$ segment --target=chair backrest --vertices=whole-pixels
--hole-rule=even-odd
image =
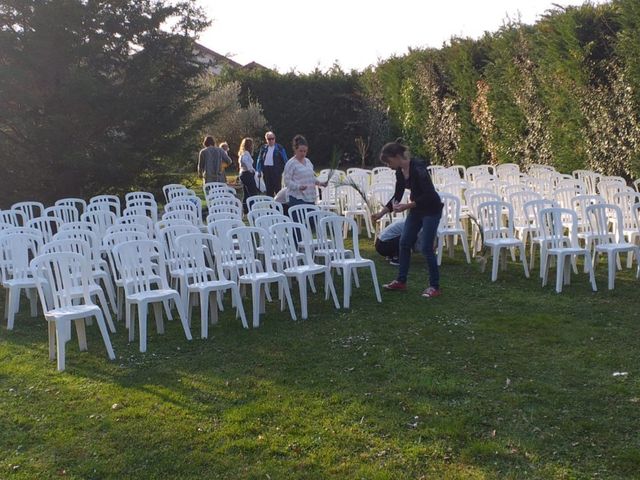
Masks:
[[[483,230],[485,242],[487,240],[502,238],[514,238],[513,213],[513,207],[509,203],[501,201],[486,201],[478,204],[478,220]]]
[[[211,222],[207,225],[207,229],[209,233],[217,237],[221,241],[226,240],[227,232],[232,229],[240,227],[245,226],[243,222],[239,219],[235,218],[229,218],[225,219],[222,219]]]
[[[265,256],[264,269],[267,273],[272,273],[273,269],[270,254],[271,250],[271,246],[268,232],[261,228],[244,226],[231,229],[227,233],[227,247],[230,245],[236,245],[235,251],[235,259],[237,268],[240,275],[250,275],[262,272],[263,268],[262,264],[257,257],[257,251],[263,251]]]
[[[254,226],[268,231],[271,226],[282,223],[291,223],[292,219],[288,216],[279,214],[272,215],[266,215],[258,216],[254,221]]]
[[[25,201],[16,203],[11,206],[11,210],[15,210],[21,212],[23,216],[25,222],[37,217],[42,216],[45,207],[42,203],[35,201]]]
[[[553,193],[553,199],[558,203],[561,208],[571,208],[572,204],[572,199],[576,196],[581,194],[580,190],[574,187],[567,187],[556,189]]]
[[[523,204],[523,209],[525,217],[527,221],[531,227],[536,229],[538,229],[534,231],[534,237],[539,234],[539,214],[542,209],[548,208],[559,207],[555,201],[541,198],[540,199],[530,200]]]
[[[55,206],[52,206],[45,209],[43,216],[49,216],[57,218],[60,220],[61,224],[67,223],[76,222],[80,220],[80,213],[75,206],[69,205],[59,205]]]
[[[335,215],[331,215],[321,219],[318,226],[318,236],[323,248],[327,249],[328,254],[331,261],[343,261],[351,256],[345,242],[344,235],[345,230],[348,233],[347,238],[351,238],[353,258],[358,259],[362,259],[359,251],[358,228],[356,223],[353,219]]]
[[[247,215],[247,219],[249,223],[249,226],[255,226],[255,220],[260,217],[264,216],[277,215],[281,215],[283,212],[273,209],[264,208],[266,209],[263,209],[250,210]]]
[[[466,179],[468,182],[473,184],[478,176],[487,175],[491,175],[493,170],[491,166],[487,165],[477,165],[473,166],[467,167],[466,172]]]
[[[170,202],[172,200],[174,192],[177,190],[180,190],[187,189],[187,187],[181,184],[167,184],[162,187],[163,193],[165,197],[166,203]]]
[[[95,226],[93,223],[85,221],[80,221],[76,222],[72,222],[60,225],[58,231],[75,230],[89,230],[95,233]]]
[[[205,255],[205,248],[209,251],[213,253],[214,259],[221,258],[219,240],[215,235],[200,233],[191,233],[179,236],[175,240],[177,252],[177,265],[186,275],[188,284],[201,283],[211,281],[226,280],[220,261],[214,261],[214,265],[207,265],[207,261]]]
[[[44,245],[42,249],[42,254],[45,254],[61,252],[71,252],[80,254],[89,261],[92,257],[92,251],[89,243],[79,238],[66,238],[62,239],[54,240]]]
[[[624,237],[622,223],[622,213],[619,207],[613,204],[604,203],[587,206],[586,213],[590,224],[592,237],[598,244],[609,243],[618,243],[623,241]]]
[[[235,196],[235,190],[230,186],[225,183],[221,182],[208,182],[203,185],[203,191],[206,199],[210,194],[218,192],[227,192]]]
[[[524,190],[522,191],[518,191],[510,194],[508,198],[508,202],[514,207],[514,220],[516,223],[523,222],[528,222],[526,214],[524,210],[524,205],[529,202],[533,200],[537,200],[542,199],[542,196],[538,193],[531,190]]]
[[[193,226],[197,226],[201,225],[201,220],[195,212],[187,210],[175,210],[170,212],[165,212],[162,216],[162,220],[184,220]]]
[[[96,265],[100,260],[100,251],[101,241],[99,241],[96,235],[92,231],[88,230],[72,229],[74,230],[62,230],[56,233],[53,238],[53,242],[69,240],[79,240],[85,242],[89,245],[91,263]]]
[[[452,228],[458,229],[462,227],[460,219],[460,215],[461,209],[460,200],[457,196],[445,193],[440,193],[440,197],[443,204],[442,214],[439,225],[439,229]]]
[[[229,211],[227,212],[222,212],[212,213],[207,216],[206,223],[210,224],[220,220],[225,220],[230,219],[237,220],[242,222],[241,218],[243,217],[234,211]]]
[[[249,197],[247,200],[247,207],[250,212],[252,208],[255,203],[263,201],[273,201],[273,198],[269,196],[263,195],[256,195]]]
[[[502,201],[500,195],[493,193],[476,193],[468,196],[465,195],[467,200],[467,204],[469,208],[470,213],[479,219],[479,205],[482,203],[495,201],[497,202]]]
[[[269,229],[270,236],[271,258],[277,258],[282,268],[292,268],[300,265],[300,259],[307,265],[314,264],[310,247],[311,237],[307,227],[300,223],[289,222],[272,225]],[[298,251],[302,246],[303,252]]]
[[[111,210],[89,210],[89,206],[86,212],[81,215],[81,221],[85,221],[93,224],[96,226],[93,230],[99,238],[103,237],[108,227],[115,225],[117,217]]]
[[[144,215],[126,215],[118,219],[116,225],[134,225],[139,228],[146,233],[149,239],[153,238],[155,234],[155,224],[153,220],[149,217]]]
[[[114,213],[117,217],[121,215],[121,203],[119,197],[115,195],[99,195],[90,198],[89,202],[85,211],[91,209],[102,208],[106,208],[110,211]]]
[[[605,203],[604,198],[599,195],[578,195],[574,197],[571,201],[571,209],[577,212],[578,218],[578,223],[584,225],[589,224],[587,212],[586,210],[588,206],[592,205]]]
[[[166,270],[160,244],[151,240],[135,240],[115,245],[113,250],[116,267],[120,273],[126,294],[130,295],[149,292],[158,289],[168,289],[169,287],[166,276]]]
[[[19,210],[0,210],[0,222],[4,223],[8,223],[13,225],[17,227],[26,225],[25,216],[23,212]]]
[[[300,205],[296,205],[289,208],[287,213],[289,218],[293,221],[302,224],[306,224],[306,218],[310,212],[319,210],[320,209],[317,205],[301,204]]]
[[[143,202],[151,202],[155,204],[156,202],[155,198],[153,194],[149,192],[139,191],[129,192],[125,194],[125,206],[128,207],[132,205],[133,203],[142,201]]]
[[[268,200],[258,200],[251,203],[251,207],[249,209],[249,213],[253,211],[260,210],[277,210],[278,213],[283,214],[283,208],[282,204],[276,201],[272,197]]]
[[[578,218],[576,212],[570,209],[553,207],[551,208],[545,208],[540,210],[538,220],[540,236],[543,238],[548,248],[578,247],[578,239],[577,235],[578,225]],[[568,235],[564,232],[568,227]]]
[[[87,203],[84,199],[78,198],[68,197],[70,198],[65,198],[57,200],[54,204],[56,206],[71,206],[76,208],[80,215],[85,212],[87,207]]]
[[[0,234],[0,266],[1,274],[0,278],[5,279],[21,279],[32,278],[32,272],[29,265],[30,259],[38,255],[42,248],[42,238],[38,235],[26,233]]]
[[[616,205],[620,208],[622,215],[622,223],[623,230],[638,230],[639,225],[637,223],[633,209],[634,205],[640,202],[640,193],[633,191],[627,191],[614,194],[612,203]]]
[[[164,208],[165,213],[179,212],[186,211],[192,212],[197,218],[202,218],[202,205],[199,199],[195,199],[195,202],[189,199],[179,198],[181,199],[174,200],[166,204]]]
[[[182,189],[178,189],[174,190],[170,193],[171,198],[167,204],[180,200],[187,200],[200,201],[196,194],[194,190],[186,188]]]
[[[90,297],[91,269],[89,262],[82,254],[71,251],[55,251],[55,253],[48,253],[34,258],[31,262],[31,268],[35,275],[36,284],[43,309],[46,313],[55,309],[70,307],[77,304],[79,286],[82,293],[84,304],[93,304]]]
[[[583,182],[586,188],[584,193],[590,195],[596,195],[598,192],[597,185],[601,177],[601,175],[589,170],[576,170],[572,172],[572,173],[575,178]]]
[[[200,233],[199,229],[193,225],[173,225],[162,229],[157,239],[162,248],[162,250],[165,260],[169,261],[172,268],[175,266],[175,262],[177,258],[177,252],[175,240],[178,236],[191,233]]]
[[[26,226],[38,230],[42,233],[43,238],[45,242],[51,241],[54,234],[61,228],[61,224],[60,220],[54,217],[38,217],[27,222]]]

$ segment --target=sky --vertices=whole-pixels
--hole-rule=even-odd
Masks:
[[[198,38],[201,44],[244,65],[253,61],[283,73],[293,70],[304,74],[318,68],[325,71],[337,62],[345,70],[360,70],[392,56],[406,54],[409,48],[440,47],[453,36],[478,38],[485,32],[494,32],[502,26],[507,18],[519,19],[530,25],[555,4],[565,7],[584,4],[583,0],[351,0],[261,0],[197,0],[213,24]],[[597,0],[591,3],[604,3]]]

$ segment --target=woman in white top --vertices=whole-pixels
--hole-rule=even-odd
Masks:
[[[248,198],[259,193],[255,180],[255,172],[253,164],[253,159],[251,153],[253,150],[253,140],[247,136],[241,142],[240,147],[238,152],[239,164],[240,179],[243,186],[243,207],[245,214],[248,212],[247,203]]]
[[[306,139],[301,135],[296,135],[293,140],[293,147],[294,155],[286,164],[284,170],[284,182],[288,197],[288,207],[303,204],[315,204],[316,200],[316,185],[326,186],[326,182],[320,182],[316,179],[313,165],[306,155],[308,151],[308,144]]]

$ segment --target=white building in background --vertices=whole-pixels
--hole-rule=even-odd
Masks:
[[[208,72],[213,75],[217,76],[221,74],[224,68],[239,69],[268,69],[256,62],[251,62],[244,66],[227,57],[212,50],[198,43],[195,43],[195,53],[198,61],[206,66]]]

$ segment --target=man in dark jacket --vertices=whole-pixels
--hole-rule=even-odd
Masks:
[[[259,176],[263,176],[266,189],[265,194],[274,197],[282,186],[282,175],[285,165],[288,160],[286,151],[283,146],[275,142],[276,137],[274,133],[270,131],[265,134],[266,143],[261,146],[258,153],[256,165],[256,170]]]

